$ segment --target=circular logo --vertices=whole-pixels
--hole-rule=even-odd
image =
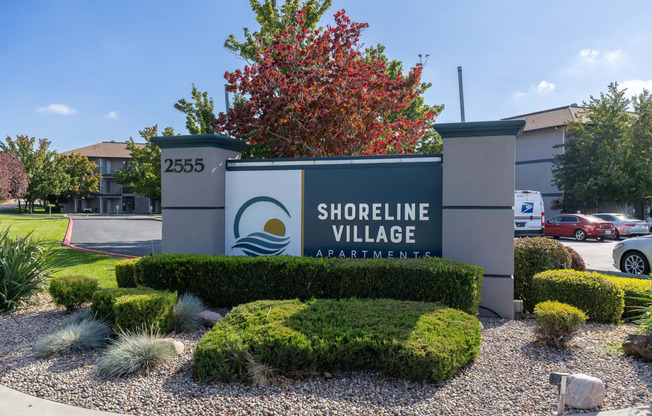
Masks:
[[[253,205],[259,203],[270,203],[282,209],[289,219],[291,217],[286,207],[280,202],[274,198],[263,196],[250,199],[242,205],[235,216],[234,225],[234,235],[236,239],[236,243],[231,247],[240,249],[249,256],[255,257],[265,255],[278,255],[283,253],[290,241],[290,238],[286,236],[286,227],[282,220],[277,218],[272,218],[267,221],[262,230],[253,232],[243,237],[240,236],[240,221],[242,216],[247,209]]]

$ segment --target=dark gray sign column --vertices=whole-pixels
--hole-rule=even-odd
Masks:
[[[210,134],[208,135],[173,136],[155,137],[151,140],[161,148],[162,192],[162,208],[163,220],[162,229],[163,253],[224,254],[225,174],[226,160],[240,157],[240,153],[246,146],[246,142],[223,136]]]
[[[443,184],[442,257],[482,266],[485,272],[481,293],[481,314],[495,312],[504,318],[513,319],[513,280],[514,262],[513,258],[514,218],[513,212],[515,175],[515,140],[522,132],[525,121],[501,121],[436,124],[435,128],[443,139]]]

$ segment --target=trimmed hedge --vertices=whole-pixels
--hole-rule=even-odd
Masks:
[[[206,381],[216,380],[226,382],[248,380],[248,368],[256,364],[263,364],[283,373],[303,373],[365,369],[412,380],[441,382],[451,377],[462,367],[476,358],[480,349],[481,335],[479,320],[465,313],[431,303],[382,299],[313,300],[304,303],[297,300],[273,301],[259,301],[238,306],[216,324],[213,330],[203,336],[194,352],[194,368],[199,378]]]
[[[525,311],[531,312],[537,302],[532,299],[532,279],[535,274],[548,270],[564,269],[571,266],[572,260],[570,256],[562,244],[554,240],[542,237],[514,238],[514,299],[518,299],[523,300]]]
[[[533,277],[532,284],[533,301],[537,303],[551,300],[568,304],[577,307],[587,314],[590,321],[610,323],[619,323],[624,309],[624,291],[602,274],[591,272],[584,272],[572,270],[554,270],[537,274]]]
[[[478,312],[483,271],[481,267],[438,258],[400,259],[350,259],[279,256],[256,257],[179,254],[163,254],[140,258],[136,273],[138,283],[151,288],[194,294],[209,304],[217,306],[233,306],[258,300],[329,298],[389,298],[393,299],[435,302],[473,314]]]
[[[160,331],[162,333],[169,333],[173,328],[173,323],[174,309],[177,299],[177,294],[173,293],[160,291],[146,294],[124,295],[116,299],[113,308],[115,319],[115,326],[120,328],[125,331],[135,332],[139,331],[148,330]]]
[[[132,288],[138,286],[136,278],[136,265],[140,259],[138,258],[134,259],[130,259],[122,260],[116,263],[115,267],[115,271],[116,279],[118,287],[123,288]]]
[[[118,299],[124,296],[129,296],[144,295],[155,296],[162,292],[149,288],[139,287],[137,288],[112,288],[102,289],[96,292],[93,297],[91,307],[92,312],[100,319],[113,323],[116,321],[115,311],[114,307]],[[176,293],[175,295],[175,302],[176,300]]]
[[[50,279],[48,290],[54,301],[58,305],[66,307],[67,311],[72,311],[85,303],[90,302],[95,292],[98,290],[99,286],[97,279],[84,276],[61,276]]]
[[[639,306],[644,307],[649,303],[641,298],[642,293],[652,290],[652,279],[617,277],[619,276],[604,275],[608,279],[624,291],[624,297],[625,307],[623,315],[624,319],[640,315],[640,311],[637,311],[631,308]]]
[[[574,337],[585,322],[587,318],[586,314],[577,308],[567,304],[554,301],[547,301],[535,305],[534,314],[536,323],[535,330],[535,334],[538,340],[550,346],[558,348],[565,348],[568,342]]]

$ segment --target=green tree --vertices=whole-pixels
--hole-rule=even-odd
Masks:
[[[251,33],[248,28],[243,28],[245,38],[243,42],[237,41],[232,33],[225,42],[223,47],[250,62],[254,62],[258,60],[260,49],[265,46],[271,46],[275,39],[275,35],[279,35],[289,26],[294,25],[298,12],[305,8],[304,29],[314,29],[322,16],[331,6],[333,0],[308,0],[304,2],[300,0],[287,0],[279,7],[276,0],[264,0],[261,4],[260,0],[249,0],[251,8],[256,16],[256,20],[260,25],[260,29]]]
[[[431,106],[424,103],[423,93],[432,86],[432,83],[421,83],[416,84],[414,88],[418,95],[413,99],[405,110],[393,113],[390,117],[390,122],[401,116],[405,117],[409,120],[414,120],[423,118],[426,113],[431,112],[439,115],[444,108],[444,105],[437,105]],[[389,60],[384,53],[386,48],[381,43],[374,47],[369,47],[365,49],[365,58],[368,62],[375,57],[385,63],[386,67],[386,72],[392,79],[396,79],[403,71],[403,62],[396,60]],[[415,153],[424,154],[441,153],[443,150],[443,145],[441,137],[436,131],[434,126],[431,126],[423,137],[418,142]]]
[[[56,156],[56,152],[49,149],[50,141],[44,138],[38,140],[38,146],[36,147],[36,138],[25,135],[17,135],[15,140],[8,136],[5,143],[0,143],[0,150],[3,153],[13,153],[23,164],[29,180],[28,192],[23,196],[31,214],[33,211],[34,203],[37,199],[45,202],[50,195],[59,195],[69,188],[70,181],[70,177],[63,169]]]
[[[642,201],[652,196],[652,95],[648,90],[644,90],[641,94],[632,98],[632,106],[636,115],[631,130],[631,140],[630,145],[627,150],[627,166],[632,182],[631,199],[637,201]]]
[[[186,128],[190,134],[194,135],[216,133],[211,124],[215,117],[213,99],[208,97],[208,93],[198,91],[193,82],[191,96],[193,101],[189,102],[182,98],[178,102],[174,104],[174,108],[186,115]]]
[[[99,183],[102,178],[102,174],[95,171],[97,164],[91,161],[85,156],[74,152],[68,155],[57,155],[57,162],[61,165],[63,170],[70,178],[70,183],[68,189],[58,196],[65,198],[86,198],[95,193],[99,193]]]
[[[617,83],[610,83],[606,94],[602,92],[598,98],[591,96],[589,102],[583,105],[588,108],[581,119],[569,122],[564,126],[568,138],[562,146],[565,152],[556,156],[553,165],[553,182],[565,194],[558,207],[565,211],[573,211],[577,209],[589,212],[599,210],[601,204],[606,203],[620,205],[637,201],[639,197],[636,192],[634,182],[628,165],[632,160],[633,144],[631,137],[634,119],[627,110],[630,101],[625,94],[625,90],[620,90]]]
[[[158,126],[155,125],[138,132],[146,142],[143,144],[136,143],[131,136],[127,142],[127,148],[130,152],[132,159],[122,171],[116,171],[116,182],[125,185],[133,187],[134,192],[144,195],[150,198],[157,199],[161,197],[161,149],[149,139],[158,135]],[[175,135],[172,127],[166,127],[161,136],[173,136]]]

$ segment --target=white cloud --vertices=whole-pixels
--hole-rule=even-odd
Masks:
[[[619,49],[612,51],[606,51],[604,54],[604,60],[607,62],[614,62],[618,61],[621,57],[623,53],[623,51]]]
[[[521,99],[525,97],[526,95],[525,93],[521,92],[517,92],[513,94],[513,98],[516,99]]]
[[[600,51],[593,49],[584,49],[580,50],[578,55],[581,60],[585,62],[591,63],[594,62],[600,53]]]
[[[111,111],[105,115],[105,118],[110,119],[117,119],[118,117],[118,113],[115,111]]]
[[[64,104],[58,103],[53,103],[46,107],[41,107],[37,109],[38,112],[49,113],[63,115],[70,115],[75,114],[77,110],[68,106]]]
[[[539,93],[551,92],[555,89],[555,85],[554,83],[550,83],[544,80],[542,80],[536,87],[536,91]]]
[[[633,80],[629,80],[619,83],[619,88],[626,88],[627,90],[626,92],[627,96],[631,96],[641,94],[644,88],[652,93],[652,79],[648,80],[643,80],[635,79]]]

